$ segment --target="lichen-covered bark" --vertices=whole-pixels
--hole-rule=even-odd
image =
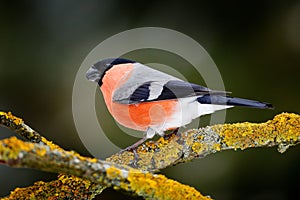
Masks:
[[[225,148],[236,149],[245,149],[251,147],[262,147],[269,146],[267,147],[278,146],[279,153],[284,153],[289,147],[298,144],[300,140],[300,116],[296,114],[288,113],[283,113],[273,117],[275,118],[264,123],[243,123],[231,124],[217,125],[212,127],[212,130],[219,134],[222,139],[222,144],[221,149],[227,149]]]
[[[0,141],[0,161],[5,164],[14,167],[28,167],[50,172],[54,172],[71,175],[88,180],[94,183],[100,184],[108,187],[112,186],[116,189],[121,189],[149,199],[211,199],[202,195],[196,189],[173,180],[168,179],[162,175],[156,175],[149,172],[137,170],[126,166],[118,165],[104,161],[78,156],[70,151],[60,151],[50,149],[47,145],[24,142],[15,137],[11,137]],[[87,189],[90,185],[90,182],[79,180]]]
[[[87,180],[73,176],[64,175],[60,174],[57,180],[46,182],[41,181],[35,182],[33,186],[22,188],[17,188],[13,191],[11,193],[8,197],[2,198],[2,200],[15,200],[28,199],[32,200],[39,199],[46,199],[50,200],[63,199],[90,199],[94,198],[96,194],[100,193],[102,191],[97,191],[98,187],[92,187],[97,183],[93,183]],[[95,190],[91,189],[94,188]]]
[[[183,162],[197,158],[201,158],[207,155],[224,150],[233,149],[245,149],[251,147],[268,147],[278,145],[279,152],[283,153],[288,147],[299,143],[300,139],[300,116],[296,114],[283,113],[273,117],[275,118],[264,123],[250,123],[246,122],[242,123],[218,125],[201,128],[187,131],[183,133],[175,135],[171,135],[154,142],[150,141],[140,146],[137,151],[140,160],[135,162],[133,153],[125,151],[114,155],[106,159],[108,162],[120,165],[126,165],[137,169],[154,172],[164,168],[168,166]],[[78,184],[78,190],[74,189],[67,190],[61,194],[67,194],[76,200],[76,195],[90,199],[101,192],[107,184],[98,184],[98,182],[84,182],[85,191],[81,190],[82,184],[77,183],[85,180],[72,176],[64,176],[60,175],[58,180],[43,184],[50,187],[59,181],[61,188],[67,188]],[[26,126],[22,120],[4,112],[0,112],[1,125],[6,126],[14,130],[12,123],[19,124],[18,127],[22,124]],[[44,192],[37,187],[31,192],[32,188],[16,189],[10,196],[11,200],[19,194],[27,193],[38,195]],[[49,146],[52,151],[64,151],[41,136],[41,143]],[[136,182],[138,186],[145,182],[145,191],[151,191],[152,183],[150,178],[148,183],[138,178]],[[128,185],[115,185],[116,188],[127,189]],[[57,188],[55,192],[51,193],[50,199],[56,197],[57,193]],[[72,153],[81,159],[80,154]],[[31,141],[29,137],[25,134],[25,138]],[[160,188],[155,188],[155,191],[160,191]],[[163,186],[165,192],[166,187]],[[63,198],[67,196],[60,196]],[[135,191],[139,191],[137,188]]]
[[[45,199],[46,196],[48,200],[49,199],[91,199],[102,192],[106,187],[99,184],[93,183],[87,180],[79,178],[75,176],[67,176],[60,174],[57,180],[46,182],[41,181],[37,182],[32,186],[23,188],[17,188],[7,197],[2,199]],[[63,151],[63,149],[57,145],[48,140],[42,136],[37,132],[27,125],[25,123],[21,118],[15,116],[10,112],[4,112],[0,111],[0,126],[8,128],[15,132],[25,139],[33,143],[45,144],[53,151]],[[79,155],[74,152],[74,155],[80,156]]]
[[[241,150],[252,147],[265,147],[278,146],[278,151],[282,153],[290,146],[297,144],[300,140],[300,115],[288,113],[283,113],[273,117],[275,118],[264,123],[252,123],[246,122],[242,123],[228,124],[209,126],[197,129],[192,129],[177,135],[173,135],[167,139],[161,138],[155,142],[148,142],[139,147],[137,152],[138,152],[140,159],[137,163],[134,163],[134,156],[132,152],[125,152],[111,156],[106,160],[119,164],[129,165],[143,170],[152,171],[156,171],[177,163],[185,162],[197,158],[202,158],[210,154],[229,149],[241,149]]]
[[[37,143],[44,144],[48,146],[53,149],[61,149],[62,151],[62,148],[48,140],[42,136],[37,132],[27,125],[25,123],[22,119],[11,114],[13,113],[9,112],[6,112],[0,111],[0,126],[4,126],[4,127],[8,128],[18,134],[25,139],[33,143]]]

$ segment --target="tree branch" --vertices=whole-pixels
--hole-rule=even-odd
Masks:
[[[35,144],[21,141],[15,137],[11,137],[11,138],[0,141],[0,161],[3,163],[13,167],[25,167],[37,169],[44,171],[66,174],[71,175],[88,180],[94,183],[100,184],[108,187],[112,186],[116,189],[121,189],[130,192],[148,199],[198,199],[211,199],[202,195],[198,191],[191,187],[169,179],[162,175],[156,175],[131,168],[127,166],[116,165],[105,161],[79,156],[70,151],[51,150],[48,146],[40,144]]]
[[[39,144],[35,143],[24,142],[14,137],[0,141],[0,163],[15,167],[28,167],[50,172],[60,173],[74,176],[82,179],[67,177],[60,176],[63,183],[67,180],[69,183],[75,181],[85,184],[84,191],[77,191],[77,196],[86,193],[85,189],[90,189],[91,182],[100,185],[108,187],[114,186],[114,189],[121,189],[126,191],[143,197],[147,199],[204,199],[211,199],[200,194],[198,191],[191,187],[169,179],[162,175],[155,175],[149,172],[137,170],[123,165],[123,166],[91,158],[87,158],[71,151],[65,151],[60,148],[55,148],[48,146],[43,142]],[[0,113],[1,124],[5,125],[10,124],[10,127],[17,125],[16,127],[23,126],[23,121],[11,115],[12,114]],[[28,198],[28,194],[28,190],[17,189],[8,198]],[[50,197],[40,187],[37,194],[33,192],[29,196],[36,198],[41,197]],[[29,189],[37,188],[35,186],[49,188],[49,184],[38,182]],[[102,188],[92,187],[99,192]],[[49,183],[52,187],[56,181]],[[66,198],[66,196],[62,197],[60,193],[60,198]],[[54,196],[58,194],[56,192]],[[85,179],[90,181],[82,180]]]
[[[249,123],[247,122],[241,123],[210,126],[198,129],[190,130],[180,134],[172,135],[162,138],[155,142],[148,142],[140,146],[137,151],[139,158],[138,162],[134,162],[134,156],[132,152],[124,152],[116,154],[107,159],[112,166],[119,169],[119,165],[126,165],[132,167],[127,169],[137,168],[146,171],[157,171],[171,165],[188,161],[197,158],[201,158],[207,155],[224,150],[233,149],[245,149],[251,147],[269,147],[278,145],[278,150],[282,153],[290,146],[298,144],[300,139],[300,116],[296,114],[283,113],[273,117],[275,118],[264,123]],[[76,176],[68,176],[60,175],[58,179],[48,183],[38,182],[33,186],[21,189],[18,189],[11,193],[10,197],[13,198],[17,195],[27,193],[35,195],[47,195],[42,192],[38,193],[37,191],[41,191],[40,187],[49,187],[53,189],[49,193],[54,196],[58,194],[65,194],[74,198],[78,195],[91,199],[97,194],[101,193],[104,188],[96,180],[91,180],[92,182],[75,177],[82,175],[72,174]],[[1,125],[9,128],[13,130],[20,130],[20,126],[22,131],[15,132],[21,133],[24,129],[32,133],[32,129],[27,127],[22,120],[13,116],[9,113],[0,112]],[[50,153],[61,148],[51,143],[34,131],[35,134],[24,134],[20,135],[32,142],[39,142],[37,134],[41,137],[39,145],[44,144],[50,146]],[[74,153],[74,155],[90,162],[94,161],[95,159],[90,160]],[[101,182],[104,186],[110,186],[111,183]],[[136,174],[150,174],[145,172],[140,172]],[[53,184],[61,186],[52,188]],[[85,192],[79,189],[85,187]],[[36,187],[33,192],[31,187]],[[156,177],[162,175],[151,175]],[[82,176],[84,179],[89,177]],[[121,179],[126,177],[117,177]]]
[[[243,150],[252,147],[267,147],[278,146],[278,152],[283,153],[291,146],[298,144],[300,140],[300,115],[289,113],[283,113],[273,117],[275,118],[264,123],[249,123],[249,122],[208,126],[203,128],[189,130],[180,134],[172,135],[167,138],[161,138],[155,142],[152,141],[140,146],[137,151],[140,159],[137,163],[134,163],[134,156],[132,152],[117,153],[106,160],[114,163],[127,165],[148,171],[157,171],[172,165],[192,160],[198,158],[202,158],[210,154],[225,150],[233,149],[235,150],[239,149]]]

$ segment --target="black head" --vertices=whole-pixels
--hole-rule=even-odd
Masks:
[[[128,59],[122,58],[107,58],[109,59],[104,59],[94,64],[86,73],[86,78],[91,81],[98,83],[99,86],[103,85],[102,84],[102,80],[104,76],[106,71],[107,71],[115,65],[120,64],[132,63],[136,63],[137,62]]]

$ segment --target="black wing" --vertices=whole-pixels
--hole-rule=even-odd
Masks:
[[[229,92],[210,90],[210,89],[200,85],[195,84],[177,80],[172,80],[170,81],[169,81],[165,84],[161,86],[161,90],[159,91],[154,91],[154,93],[156,92],[160,92],[158,93],[156,98],[149,99],[152,84],[159,84],[155,82],[148,82],[141,85],[136,89],[130,97],[128,102],[131,104],[142,102],[150,102],[152,101],[163,100],[181,98],[193,96],[196,96],[208,94],[225,94]]]
[[[239,98],[227,96],[215,95],[206,94],[197,98],[197,101],[202,104],[211,104],[220,105],[239,106],[255,108],[268,109],[273,109],[273,108],[272,104],[265,102],[261,102],[253,100]]]

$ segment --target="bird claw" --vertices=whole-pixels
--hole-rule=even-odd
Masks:
[[[178,134],[179,128],[177,128],[175,129],[169,133],[164,135],[164,139],[166,139],[170,138],[173,134],[178,135],[179,133]]]
[[[138,147],[133,147],[133,145],[130,146],[124,149],[120,150],[119,154],[120,153],[121,154],[125,152],[126,151],[130,152],[131,151],[132,151],[134,155],[134,160],[133,158],[132,165],[133,167],[137,167],[138,159],[139,161],[139,156],[136,149]]]

